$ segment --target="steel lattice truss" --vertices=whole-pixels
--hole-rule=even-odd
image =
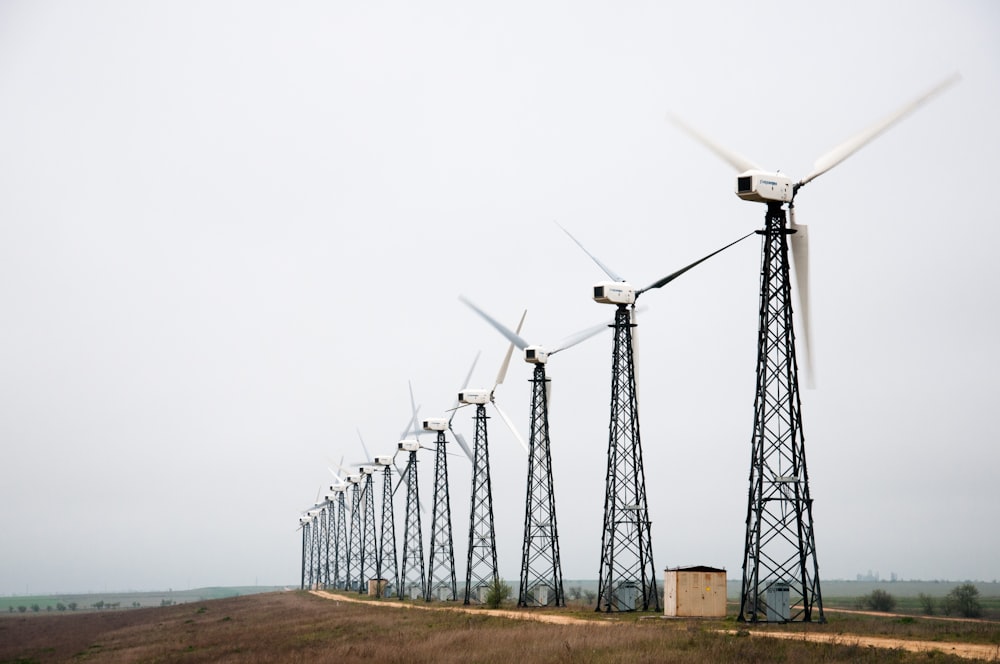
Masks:
[[[364,594],[368,592],[367,581],[373,578],[377,578],[377,562],[378,552],[376,536],[376,525],[374,505],[373,473],[366,471],[364,475],[364,485],[362,493],[363,506],[362,523],[362,529],[363,533],[360,554],[360,564],[359,593]]]
[[[814,608],[818,610],[818,621],[824,622],[812,519],[812,501],[809,491],[801,413],[790,294],[788,247],[785,212],[779,204],[770,204],[767,212],[763,254],[755,411],[740,612],[739,621],[812,621]]]
[[[352,494],[351,521],[346,560],[347,573],[346,577],[345,590],[360,591],[361,586],[362,530],[361,488],[358,483],[352,483],[351,488]]]
[[[386,581],[385,589],[378,583],[377,593],[380,596],[391,597],[396,596],[399,585],[392,491],[391,466],[385,466],[383,473],[383,487],[380,548],[377,563],[377,578]]]
[[[407,487],[406,513],[405,518],[403,556],[400,576],[401,580],[400,596],[413,599],[424,597],[425,585],[425,577],[419,499],[416,450],[409,452],[409,456],[403,477]]]
[[[312,524],[310,520],[301,524],[302,538],[302,560],[300,589],[311,588],[312,584],[313,557],[312,536]]]
[[[316,557],[317,573],[316,583],[319,588],[328,588],[330,581],[330,519],[331,521],[330,509],[332,506],[331,502],[325,501],[317,518],[319,526]]]
[[[436,441],[434,487],[430,547],[428,557],[427,600],[436,599],[451,601],[457,600],[457,585],[455,569],[452,524],[451,518],[445,433],[439,430]]]
[[[597,611],[660,610],[660,601],[656,583],[640,438],[632,347],[632,335],[629,309],[619,305],[615,315],[612,375],[612,392],[608,460]]]
[[[491,484],[485,406],[479,403],[476,408],[475,423],[475,441],[472,482],[472,491],[466,584],[464,604],[481,601],[481,592],[499,580],[495,539]]]
[[[332,587],[339,588],[347,587],[346,573],[347,569],[347,538],[345,521],[347,510],[344,490],[337,490],[337,503],[331,505],[331,509],[335,509],[332,515],[333,524],[332,531],[332,544],[333,548],[332,571],[331,581]]]
[[[544,363],[535,364],[532,386],[529,453],[523,547],[518,606],[565,606],[562,578],[552,472],[547,406],[547,380]]]

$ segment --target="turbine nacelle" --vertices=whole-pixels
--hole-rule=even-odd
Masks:
[[[757,170],[747,170],[737,175],[736,194],[743,200],[768,203],[773,202],[787,203],[792,201],[794,194],[794,184],[791,178],[779,173]]]
[[[524,358],[526,362],[536,364],[544,364],[548,362],[549,353],[543,346],[529,346],[524,349]]]
[[[622,305],[634,304],[636,299],[636,289],[629,283],[622,281],[605,281],[594,285],[593,290],[593,299],[599,303]]]
[[[449,420],[445,418],[427,418],[422,421],[422,428],[426,431],[447,431]]]
[[[376,465],[385,467],[391,465],[393,461],[393,455],[376,455],[373,460]]]
[[[416,440],[403,440],[398,442],[398,449],[401,451],[414,452],[420,450],[420,443]]]
[[[338,493],[343,493],[347,488],[347,484],[340,484],[336,485],[331,485],[328,490]]]
[[[491,402],[492,390],[484,389],[472,389],[466,388],[458,393],[458,399],[461,404],[468,404],[483,405]]]
[[[349,484],[358,484],[361,480],[363,476],[359,473],[347,475],[346,479]]]

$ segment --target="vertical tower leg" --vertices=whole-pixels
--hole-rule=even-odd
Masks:
[[[562,578],[554,494],[547,409],[547,380],[544,363],[535,364],[532,386],[529,451],[524,532],[518,606],[565,606]]]
[[[428,574],[426,600],[439,599],[450,601],[457,601],[457,583],[455,569],[453,540],[448,483],[448,474],[445,433],[439,430],[436,443],[434,491],[430,548],[428,559]]]
[[[480,404],[476,407],[475,424],[475,444],[472,483],[472,495],[465,595],[464,604],[482,601],[482,595],[488,587],[499,580],[495,542],[494,519],[492,499],[485,406]]]
[[[641,448],[632,348],[632,326],[629,311],[625,306],[618,306],[614,326],[615,336],[613,351],[611,409],[608,460],[597,611],[661,610],[656,581]]]
[[[405,472],[407,489],[406,516],[404,534],[404,544],[401,574],[401,596],[413,599],[425,597],[425,573],[422,544],[422,536],[419,503],[416,451],[411,451]]]
[[[309,564],[308,560],[309,556],[310,537],[309,528],[309,523],[302,523],[302,553],[300,590],[306,590],[307,571]]]
[[[811,621],[814,617],[825,623],[822,605],[801,416],[790,290],[786,213],[779,203],[768,204],[763,243],[755,416],[752,443],[740,612],[739,621],[760,622]]]

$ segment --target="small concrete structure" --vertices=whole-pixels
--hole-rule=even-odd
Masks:
[[[675,617],[726,617],[726,595],[727,591],[725,570],[706,566],[692,566],[688,567],[669,568],[665,570],[664,587],[664,615]]]

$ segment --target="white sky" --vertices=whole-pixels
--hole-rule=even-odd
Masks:
[[[551,222],[558,220],[613,269],[642,286],[762,224],[764,207],[737,199],[731,168],[665,121],[670,110],[768,168],[802,177],[818,156],[956,70],[964,80],[800,193],[796,216],[810,227],[813,329],[818,388],[801,397],[821,576],[841,579],[871,569],[908,578],[1000,578],[1000,430],[993,403],[1000,392],[998,218],[993,198],[1000,141],[1000,6],[992,2],[740,2],[49,2],[4,0],[0,5],[0,445],[0,593],[179,588],[207,585],[298,584],[300,555],[297,516],[330,481],[329,460],[361,461],[358,427],[374,454],[392,450],[409,415],[408,379],[425,416],[445,414],[476,351],[484,352],[473,383],[490,386],[506,343],[456,299],[462,292],[511,326],[526,307],[525,338],[550,344],[613,313],[588,295],[602,274]],[[643,299],[639,364],[641,425],[657,568],[681,564],[741,566],[752,424],[760,244],[753,238]],[[554,358],[551,427],[564,578],[597,578],[607,442],[611,339],[608,333]],[[500,573],[514,579],[519,572],[526,456],[494,417],[490,438]],[[471,464],[454,456],[451,489],[458,576],[464,578]],[[517,360],[497,395],[526,434],[530,367]],[[471,441],[471,410],[455,419]]]

